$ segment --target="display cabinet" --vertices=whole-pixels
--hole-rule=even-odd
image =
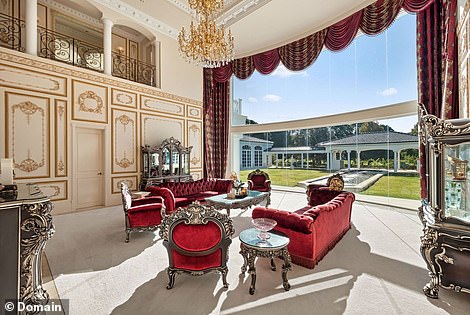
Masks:
[[[423,289],[424,293],[430,298],[437,298],[440,287],[460,292],[470,293],[470,177],[468,163],[470,159],[470,119],[450,120],[444,120],[432,115],[427,115],[422,108],[420,120],[420,138],[425,147],[427,188],[427,198],[422,201],[422,205],[419,210],[419,216],[424,226],[424,234],[421,238],[421,253],[428,267],[431,280]]]
[[[166,139],[159,145],[154,146],[146,145],[142,146],[142,169],[140,189],[143,190],[150,185],[157,185],[160,183],[170,181],[191,181],[192,177],[190,174],[190,154],[193,146],[184,147],[179,140],[172,137],[167,139]]]

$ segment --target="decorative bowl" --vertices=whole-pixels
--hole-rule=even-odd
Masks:
[[[258,238],[262,241],[266,242],[265,241],[270,238],[270,236],[267,232],[274,228],[277,224],[277,223],[274,219],[266,218],[255,218],[257,219],[252,219],[252,222],[255,228],[260,231],[258,235]]]

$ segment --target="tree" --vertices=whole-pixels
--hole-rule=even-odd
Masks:
[[[366,133],[377,132],[394,131],[393,128],[387,125],[382,125],[376,122],[372,121],[371,122],[367,122],[361,123],[361,125],[359,129],[359,133]]]
[[[412,135],[418,136],[418,121],[413,127],[410,132],[411,136]]]

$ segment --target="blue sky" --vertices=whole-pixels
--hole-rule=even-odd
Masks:
[[[339,52],[331,52],[324,48],[317,60],[304,71],[292,72],[286,69],[282,64],[271,74],[263,75],[255,71],[251,77],[245,80],[234,79],[234,99],[242,99],[243,114],[260,123],[275,122],[321,116],[369,108],[417,99],[416,46],[415,15],[406,14],[396,20],[386,32],[376,36],[363,35],[358,37],[345,49]],[[383,121],[398,131],[409,132],[416,121],[417,116]]]

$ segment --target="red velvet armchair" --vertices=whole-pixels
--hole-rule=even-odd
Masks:
[[[273,229],[282,232],[288,236],[290,240],[288,249],[294,263],[308,268],[312,268],[329,252],[351,227],[351,215],[352,205],[355,199],[354,194],[350,192],[334,190],[323,187],[318,187],[310,186],[307,191],[308,205],[294,212],[263,207],[257,207],[253,209],[252,216],[254,218],[266,217],[276,220],[278,225]]]
[[[169,281],[166,289],[170,289],[174,286],[175,274],[184,272],[194,275],[202,275],[208,272],[216,270],[222,273],[223,286],[227,289],[228,285],[226,278],[228,271],[227,265],[228,257],[228,249],[231,242],[231,237],[234,233],[234,229],[232,221],[227,215],[220,212],[211,207],[202,206],[199,202],[194,202],[186,208],[180,208],[175,212],[163,219],[159,233],[167,250],[169,262],[169,266],[167,270]]]
[[[133,199],[130,191],[127,185],[123,181],[121,184],[121,194],[123,207],[125,215],[126,235],[125,243],[129,242],[130,233],[134,231],[142,232],[143,231],[155,231],[161,223],[162,217],[165,216],[165,208],[162,197],[156,196],[148,197],[137,199]]]
[[[270,202],[271,187],[271,183],[269,175],[265,172],[260,170],[261,169],[256,169],[256,170],[249,173],[247,177],[248,187],[249,190],[254,190],[262,192],[268,192],[268,196],[266,206],[269,206]]]

